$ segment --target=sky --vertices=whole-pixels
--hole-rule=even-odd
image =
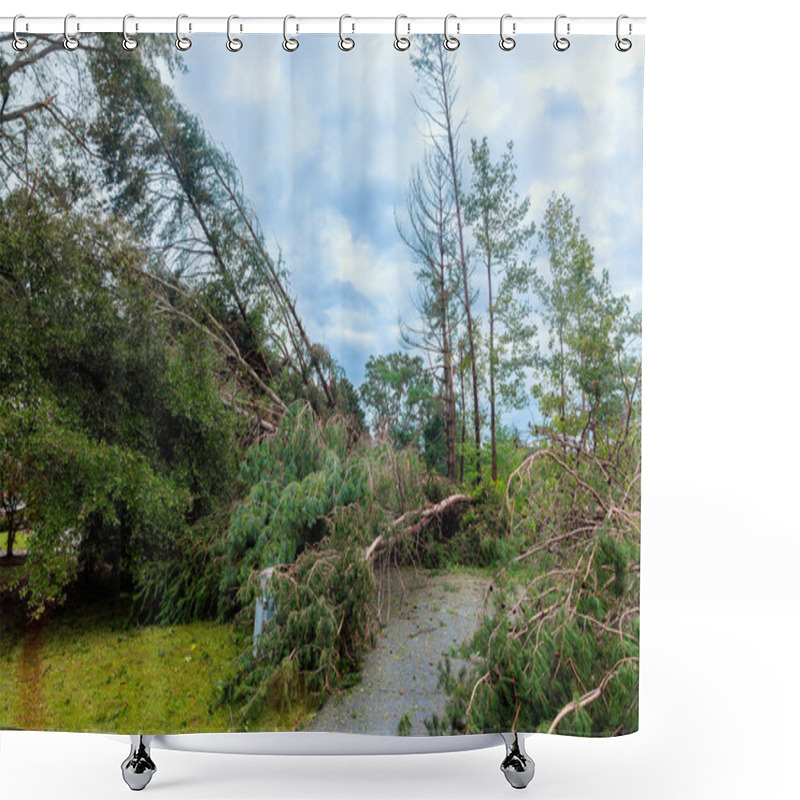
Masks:
[[[408,52],[395,51],[391,35],[356,35],[353,51],[339,51],[337,35],[301,35],[299,49],[291,54],[282,49],[280,35],[243,36],[244,48],[233,55],[225,49],[225,36],[197,35],[185,57],[188,71],[174,78],[178,98],[201,119],[211,136],[234,156],[273,253],[282,252],[300,315],[312,339],[325,344],[356,386],[362,381],[367,357],[400,349],[399,320],[413,321],[414,264],[399,237],[395,220],[404,216],[409,177],[425,151],[422,121],[413,101],[417,86]],[[531,198],[531,216],[538,224],[550,193],[567,193],[595,250],[597,269],[608,269],[615,292],[629,294],[632,309],[641,310],[643,45],[621,54],[613,48],[614,36],[573,36],[568,52],[556,52],[550,36],[519,36],[514,51],[502,52],[496,35],[462,36],[460,49],[447,56],[455,60],[459,91],[455,113],[466,117],[461,139],[466,174],[469,139],[487,137],[493,158],[499,158],[508,140],[514,140],[519,193]],[[485,307],[484,273],[476,269],[480,311]]]

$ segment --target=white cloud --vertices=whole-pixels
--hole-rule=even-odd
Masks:
[[[425,145],[411,95],[417,84],[407,56],[397,53],[386,36],[358,36],[354,52],[340,53],[335,36],[305,39],[298,54],[285,54],[278,37],[246,43],[242,53],[230,55],[219,38],[213,44],[213,61],[199,45],[192,50],[191,75],[178,79],[182,99],[200,114],[213,135],[233,152],[266,231],[281,243],[303,317],[315,338],[352,353],[384,352],[399,347],[398,318],[412,319],[413,264],[394,230],[395,207],[402,215],[410,169],[421,160]],[[520,193],[531,192],[533,215],[538,221],[551,191],[571,196],[601,267],[609,268],[615,288],[639,296],[637,244],[641,234],[641,137],[640,54],[621,54],[613,49],[613,37],[576,37],[568,53],[555,53],[550,36],[522,38],[513,54],[500,52],[495,38],[466,39],[457,57],[460,111],[469,110],[462,141],[466,177],[469,138],[487,135],[496,157],[509,139],[515,140]]]

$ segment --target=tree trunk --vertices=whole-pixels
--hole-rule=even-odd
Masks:
[[[448,313],[449,298],[447,288],[446,249],[444,238],[444,228],[443,199],[440,183],[439,196],[439,250],[440,258],[439,265],[441,318],[442,332],[442,350],[444,377],[444,389],[443,393],[445,426],[447,475],[452,480],[456,479],[456,433],[455,402],[452,371],[452,359]]]
[[[461,413],[461,428],[460,447],[459,470],[459,482],[463,482],[464,474],[464,451],[466,435],[466,422],[465,399],[464,384],[463,369],[459,369],[460,387]],[[463,345],[459,345],[460,364],[463,364]]]
[[[443,54],[439,51],[439,60],[442,85],[442,96],[444,105],[445,123],[449,155],[449,164],[453,186],[457,228],[458,232],[460,260],[464,291],[464,299],[470,360],[471,364],[476,456],[476,484],[480,483],[481,476],[480,467],[480,425],[477,371],[469,291],[467,266],[465,253],[462,216],[461,214],[457,164],[455,152],[454,134],[452,128],[449,88],[445,79],[445,72]]]
[[[489,367],[490,389],[490,426],[491,448],[491,475],[493,481],[497,481],[496,423],[495,400],[495,362],[494,339],[494,315],[492,294],[491,265],[491,251],[489,248],[487,255],[488,299],[489,327]],[[487,232],[487,246],[489,241]]]
[[[14,517],[14,500],[12,497],[10,506],[6,506],[6,517],[8,521],[8,527],[6,553],[6,558],[11,559],[13,556],[13,548],[16,532],[16,525]]]
[[[452,480],[456,480],[456,414],[453,375],[453,366],[452,353],[448,350],[445,355],[445,425],[447,456],[447,467],[448,477]]]

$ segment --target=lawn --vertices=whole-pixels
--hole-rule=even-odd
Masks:
[[[28,533],[21,531],[16,533],[14,541],[14,548],[15,552],[27,549],[28,545]],[[4,555],[6,550],[7,545],[8,533],[6,532],[0,532],[0,555]]]
[[[13,727],[108,732],[150,731],[160,733],[221,731],[234,730],[229,710],[213,706],[213,693],[216,682],[227,677],[244,642],[237,643],[232,625],[202,622],[173,626],[129,626],[126,622],[128,609],[124,601],[76,605],[62,611],[37,630],[22,628],[6,619],[0,627],[0,727]]]

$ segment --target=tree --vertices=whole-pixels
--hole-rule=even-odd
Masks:
[[[359,389],[363,403],[371,411],[373,432],[388,435],[395,447],[402,448],[410,445],[419,451],[426,450],[426,430],[436,430],[434,420],[439,416],[431,379],[421,358],[401,352],[395,352],[382,356],[371,356],[366,364],[364,381]]]
[[[337,405],[320,353],[323,348],[310,342],[290,291],[288,273],[282,259],[269,253],[255,212],[245,198],[241,176],[230,156],[208,138],[199,120],[184,109],[153,67],[133,57],[121,71],[116,52],[99,54],[89,63],[101,102],[89,132],[104,161],[105,189],[111,193],[113,208],[130,219],[140,236],[150,243],[151,268],[203,288],[205,308],[222,323],[243,356],[263,381],[293,399],[293,376],[299,377],[305,397],[318,409]]]
[[[456,480],[456,402],[454,382],[455,361],[453,351],[453,341],[464,315],[458,306],[460,276],[457,261],[453,256],[455,241],[453,199],[449,190],[447,165],[439,152],[434,150],[427,153],[422,167],[415,170],[409,186],[407,205],[408,227],[397,223],[401,237],[409,248],[417,264],[417,292],[415,306],[420,318],[419,327],[408,323],[402,326],[403,342],[412,348],[423,351],[429,360],[431,372],[439,385],[444,421],[446,473],[451,480]]]
[[[29,48],[7,64],[0,55],[2,103],[0,110],[0,157],[9,167],[2,177],[8,190],[24,185],[30,192],[39,187],[54,198],[60,195],[65,206],[125,217],[149,252],[144,273],[158,280],[162,306],[211,336],[227,356],[237,360],[246,378],[278,414],[293,397],[302,396],[320,410],[332,411],[340,405],[320,345],[309,341],[288,284],[288,273],[280,256],[268,251],[256,215],[244,196],[241,177],[229,155],[209,139],[199,121],[185,111],[161,76],[181,67],[180,57],[168,37],[155,37],[150,46],[122,55],[110,36],[85,35],[76,57],[59,65],[59,71],[47,69],[50,54],[63,50],[58,37],[31,37]],[[174,308],[170,299],[187,286],[196,293],[191,307]]]
[[[26,506],[24,500],[27,465],[23,463],[24,455],[21,442],[27,434],[24,425],[18,425],[13,406],[7,409],[5,401],[0,408],[0,470],[0,509],[7,537],[5,558],[12,559],[16,533],[23,528]]]
[[[450,53],[442,48],[438,37],[425,36],[420,38],[419,46],[412,55],[411,60],[421,86],[423,100],[415,102],[427,123],[429,140],[445,166],[454,209],[454,221],[461,273],[464,309],[466,322],[469,363],[471,369],[476,469],[476,482],[480,482],[480,415],[474,323],[471,304],[472,299],[465,243],[461,193],[461,168],[459,146],[459,134],[463,121],[456,121],[453,108],[459,92],[455,84],[455,64]]]
[[[192,327],[182,327],[156,309],[137,274],[144,257],[129,229],[117,220],[61,209],[40,195],[18,190],[0,201],[0,440],[3,449],[0,494],[25,503],[26,522],[34,533],[29,542],[25,593],[32,616],[65,601],[70,585],[78,578],[103,581],[152,599],[146,613],[162,613],[158,595],[165,587],[152,588],[152,561],[172,559],[187,528],[232,503],[239,457],[239,421],[223,398],[220,363],[208,342]]]
[[[464,199],[465,222],[472,226],[477,250],[486,268],[488,288],[488,358],[491,452],[491,479],[497,481],[496,405],[497,392],[496,383],[500,377],[504,396],[511,406],[520,406],[525,367],[532,366],[530,346],[536,331],[530,323],[530,308],[523,298],[529,287],[532,275],[529,263],[519,260],[534,234],[534,223],[524,223],[529,211],[530,199],[520,200],[516,190],[516,167],[513,156],[513,142],[509,142],[503,155],[496,165],[492,163],[488,142],[485,136],[480,143],[472,139],[470,158],[473,170],[471,191]],[[493,293],[493,279],[500,289]]]
[[[631,402],[630,391],[638,388],[638,359],[629,357],[630,348],[640,329],[640,318],[629,314],[627,297],[613,295],[607,270],[597,273],[593,249],[580,228],[580,219],[575,216],[572,202],[565,195],[553,196],[549,200],[540,232],[540,243],[548,257],[549,275],[536,275],[534,288],[548,332],[547,344],[538,346],[536,357],[538,379],[535,389],[545,419],[554,419],[556,429],[565,434],[580,435],[583,441],[591,432],[594,437],[618,422],[623,404]]]
[[[33,119],[39,120],[47,109],[51,108],[56,98],[54,93],[37,79],[42,71],[43,62],[54,53],[62,52],[61,42],[54,37],[36,37],[31,39],[28,48],[20,53],[11,49],[12,35],[0,35],[0,163],[4,166],[0,173],[0,181],[7,192],[21,185],[31,189],[39,178],[35,168],[31,164],[29,158],[29,138]],[[12,61],[7,60],[8,53],[16,53]]]

